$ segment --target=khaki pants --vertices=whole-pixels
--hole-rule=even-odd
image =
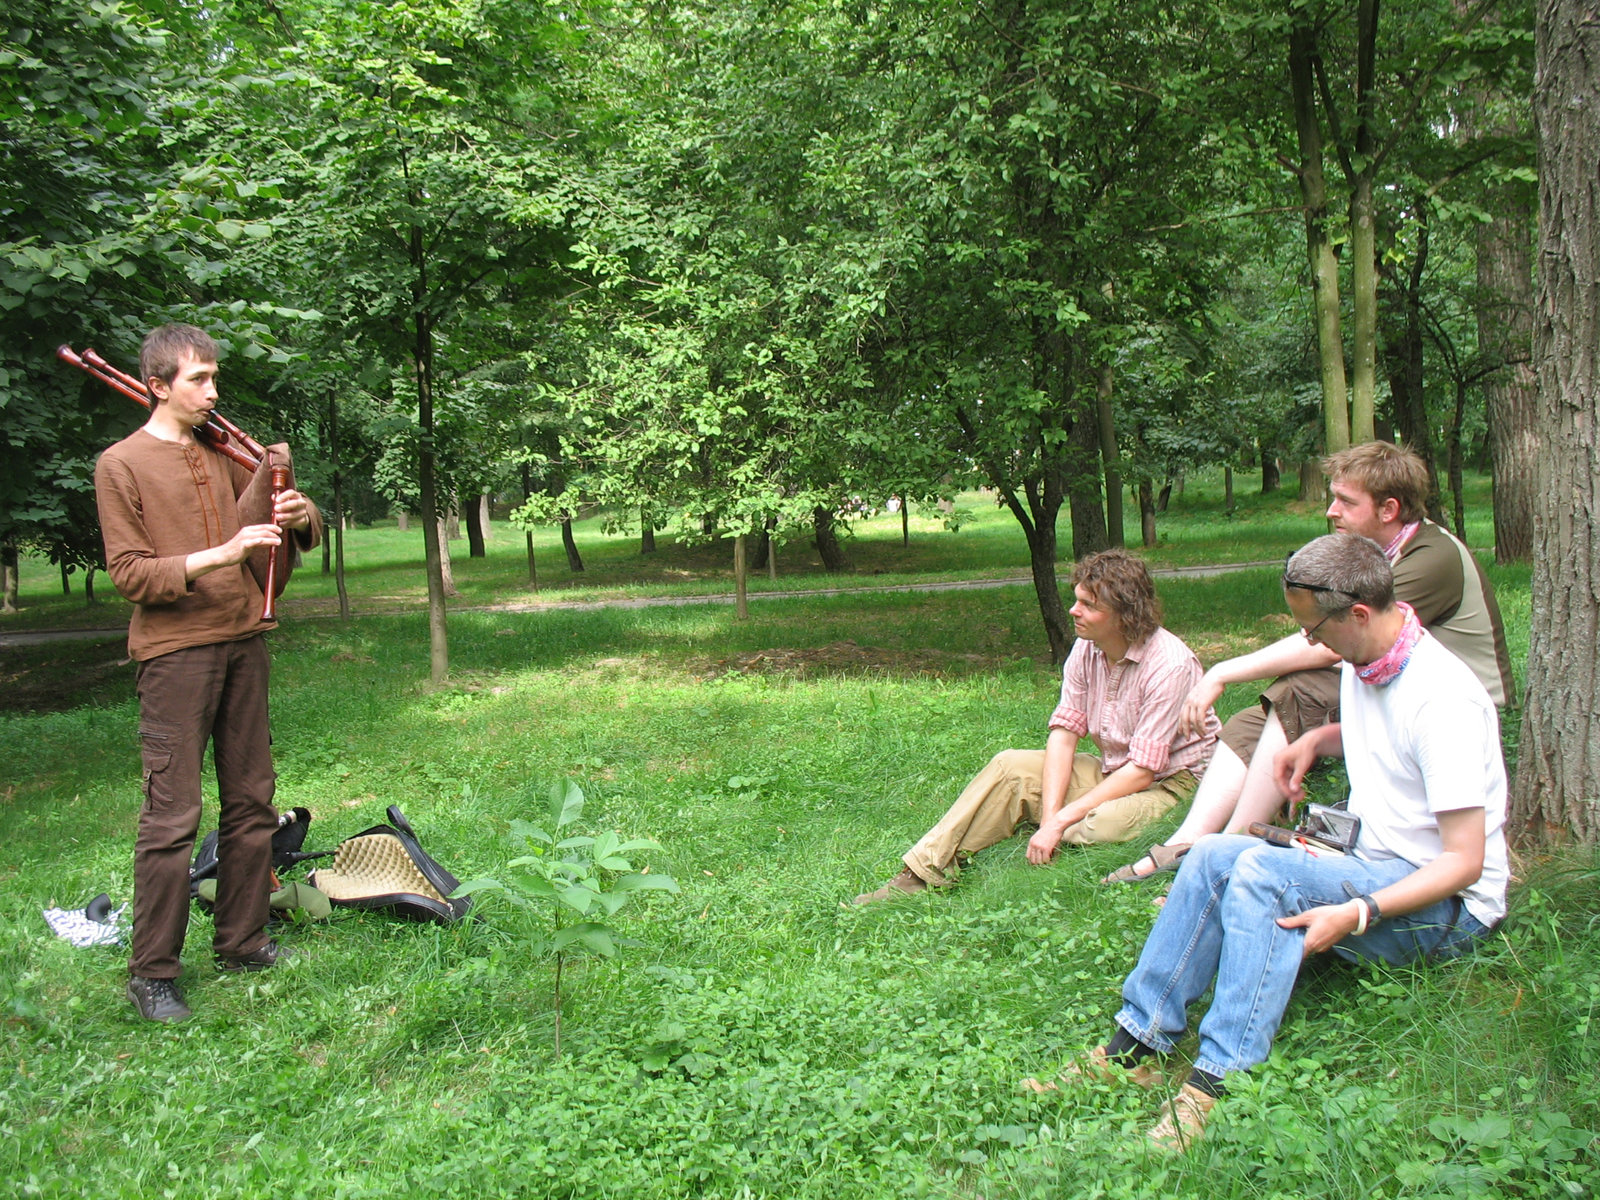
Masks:
[[[1041,789],[1045,752],[1041,750],[1005,750],[996,755],[981,773],[972,780],[945,815],[903,858],[905,865],[923,881],[935,887],[947,883],[949,870],[959,857],[965,857],[1011,837],[1020,823],[1038,824],[1041,816]],[[1142,792],[1105,802],[1065,832],[1062,842],[1078,844],[1125,841],[1195,792],[1196,780],[1191,772],[1182,770]],[[1101,761],[1092,754],[1077,753],[1064,802],[1070,803],[1097,785],[1104,777]]]

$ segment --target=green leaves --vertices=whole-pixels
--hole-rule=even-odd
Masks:
[[[547,795],[548,828],[521,820],[511,822],[512,842],[528,850],[506,864],[516,873],[503,880],[479,878],[460,885],[454,895],[497,891],[519,908],[544,911],[544,918],[529,928],[523,944],[534,954],[555,957],[556,1054],[560,1054],[560,975],[564,956],[579,951],[611,959],[625,942],[607,922],[640,891],[679,892],[672,877],[635,866],[630,856],[641,850],[660,850],[659,845],[650,839],[623,839],[610,830],[597,835],[561,834],[581,818],[586,798],[577,781],[566,777],[553,783]],[[585,919],[570,922],[569,913]]]

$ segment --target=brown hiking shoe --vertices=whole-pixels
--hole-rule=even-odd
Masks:
[[[191,1012],[185,1001],[181,991],[173,980],[130,976],[126,989],[128,998],[145,1019],[163,1023],[174,1023],[190,1018]]]
[[[1147,1059],[1139,1062],[1129,1069],[1109,1060],[1104,1046],[1095,1046],[1079,1058],[1062,1068],[1055,1080],[1045,1081],[1030,1077],[1022,1081],[1022,1086],[1036,1094],[1045,1094],[1086,1081],[1118,1084],[1131,1083],[1142,1088],[1153,1088],[1165,1082],[1164,1074],[1156,1063]]]
[[[1157,1146],[1170,1151],[1182,1152],[1192,1143],[1200,1138],[1217,1098],[1186,1083],[1169,1103],[1163,1119],[1147,1133],[1148,1139]]]
[[[852,903],[858,907],[893,898],[901,898],[928,890],[928,884],[908,868],[905,868],[884,885],[874,891],[857,895]]]

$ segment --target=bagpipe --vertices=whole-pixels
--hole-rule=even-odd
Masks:
[[[237,499],[242,524],[275,523],[272,513],[280,493],[293,487],[292,465],[286,445],[263,446],[228,419],[213,410],[206,422],[193,430],[198,441],[244,467],[264,481],[259,488],[254,480]],[[145,383],[115,367],[89,347],[80,354],[64,343],[57,350],[57,358],[82,370],[150,411],[155,403]],[[298,556],[290,554],[289,537],[284,536],[276,548],[263,548],[250,556],[249,566],[264,594],[262,620],[275,620],[275,601],[283,591]],[[258,474],[263,464],[268,468],[265,475]]]

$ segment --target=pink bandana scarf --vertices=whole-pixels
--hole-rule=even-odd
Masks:
[[[1365,665],[1355,666],[1355,671],[1359,679],[1372,686],[1388,685],[1402,673],[1424,631],[1412,607],[1403,601],[1397,601],[1397,606],[1404,614],[1404,622],[1397,639],[1385,654]]]
[[[1384,549],[1384,553],[1391,563],[1397,561],[1400,552],[1420,527],[1421,520],[1404,524],[1395,537]]]

